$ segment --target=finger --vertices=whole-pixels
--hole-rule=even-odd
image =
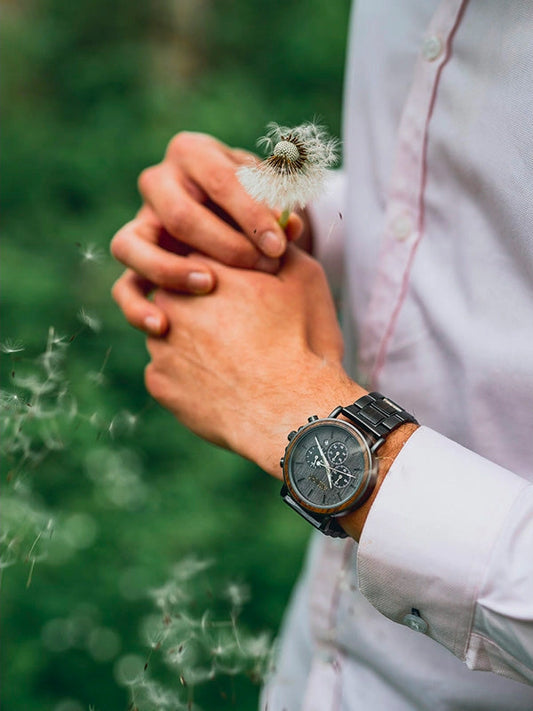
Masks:
[[[257,156],[250,152],[240,148],[231,148],[221,143],[222,149],[232,162],[234,162],[237,166],[245,164],[249,164],[255,161],[260,163],[260,160]]]
[[[141,237],[137,229],[122,230],[115,238],[112,245],[112,251],[115,258],[129,268],[150,282],[164,288],[198,294],[208,293],[214,287],[215,281],[213,273],[202,263],[190,258],[177,255],[161,247],[145,237]]]
[[[273,272],[278,268],[278,261],[265,256],[240,232],[204,205],[195,201],[176,179],[174,174],[168,168],[160,167],[150,172],[144,171],[139,181],[143,196],[157,215],[166,231],[176,239],[224,264]]]
[[[146,297],[154,289],[153,284],[128,269],[114,284],[112,290],[112,295],[129,323],[143,332],[157,336],[163,335],[168,329],[168,320],[166,314]]]
[[[230,158],[227,148],[222,149],[221,144],[210,136],[184,133],[177,136],[169,148],[169,154],[175,153],[182,169],[197,184],[202,188],[212,201],[224,209],[236,221],[248,238],[264,254],[271,257],[280,257],[286,246],[286,236],[269,208],[253,200],[243,187],[236,174],[235,161]]]

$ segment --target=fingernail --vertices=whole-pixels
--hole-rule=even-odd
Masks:
[[[280,257],[285,248],[285,242],[281,236],[272,231],[267,231],[259,238],[259,247],[265,254],[271,257]]]
[[[145,318],[144,323],[147,330],[154,334],[159,334],[161,331],[161,318],[152,315]]]
[[[279,260],[271,258],[272,257],[261,256],[257,261],[255,265],[255,269],[268,273],[274,274],[278,272],[279,266]]]
[[[210,292],[213,286],[213,280],[212,275],[206,272],[192,272],[188,275],[187,282],[190,290],[195,293],[200,294]]]

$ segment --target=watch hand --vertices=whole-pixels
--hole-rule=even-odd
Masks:
[[[359,478],[355,475],[351,474],[350,473],[339,469],[335,467],[331,467],[330,465],[327,465],[328,469],[341,475],[342,476],[347,476],[347,477],[356,479]],[[316,466],[322,466],[322,467],[326,466],[322,462],[318,461]]]
[[[331,469],[328,463],[324,453],[317,437],[315,435],[315,440],[320,454],[323,460],[323,463],[326,469],[329,487],[332,488]]]
[[[351,474],[350,473],[339,469],[334,467],[332,467],[331,470],[345,476],[352,478],[359,478],[355,475]]]

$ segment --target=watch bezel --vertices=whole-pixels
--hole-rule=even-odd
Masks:
[[[328,417],[313,421],[303,426],[293,437],[286,449],[283,466],[283,475],[285,484],[291,497],[306,510],[316,514],[334,517],[343,515],[356,508],[366,500],[367,496],[373,488],[373,483],[376,477],[377,462],[372,453],[368,437],[357,428],[349,422],[332,417]],[[337,506],[319,506],[304,498],[300,492],[294,487],[290,474],[290,470],[293,452],[301,439],[314,429],[330,425],[348,431],[352,437],[357,440],[364,457],[364,472],[359,485],[352,495]]]

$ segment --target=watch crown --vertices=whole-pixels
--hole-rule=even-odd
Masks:
[[[313,415],[308,418],[308,422],[313,422],[319,419],[317,415]]]
[[[283,456],[280,460],[280,466],[283,470],[285,458]]]
[[[293,430],[293,431],[290,432],[287,437],[289,441],[292,440],[297,433],[297,432]]]

